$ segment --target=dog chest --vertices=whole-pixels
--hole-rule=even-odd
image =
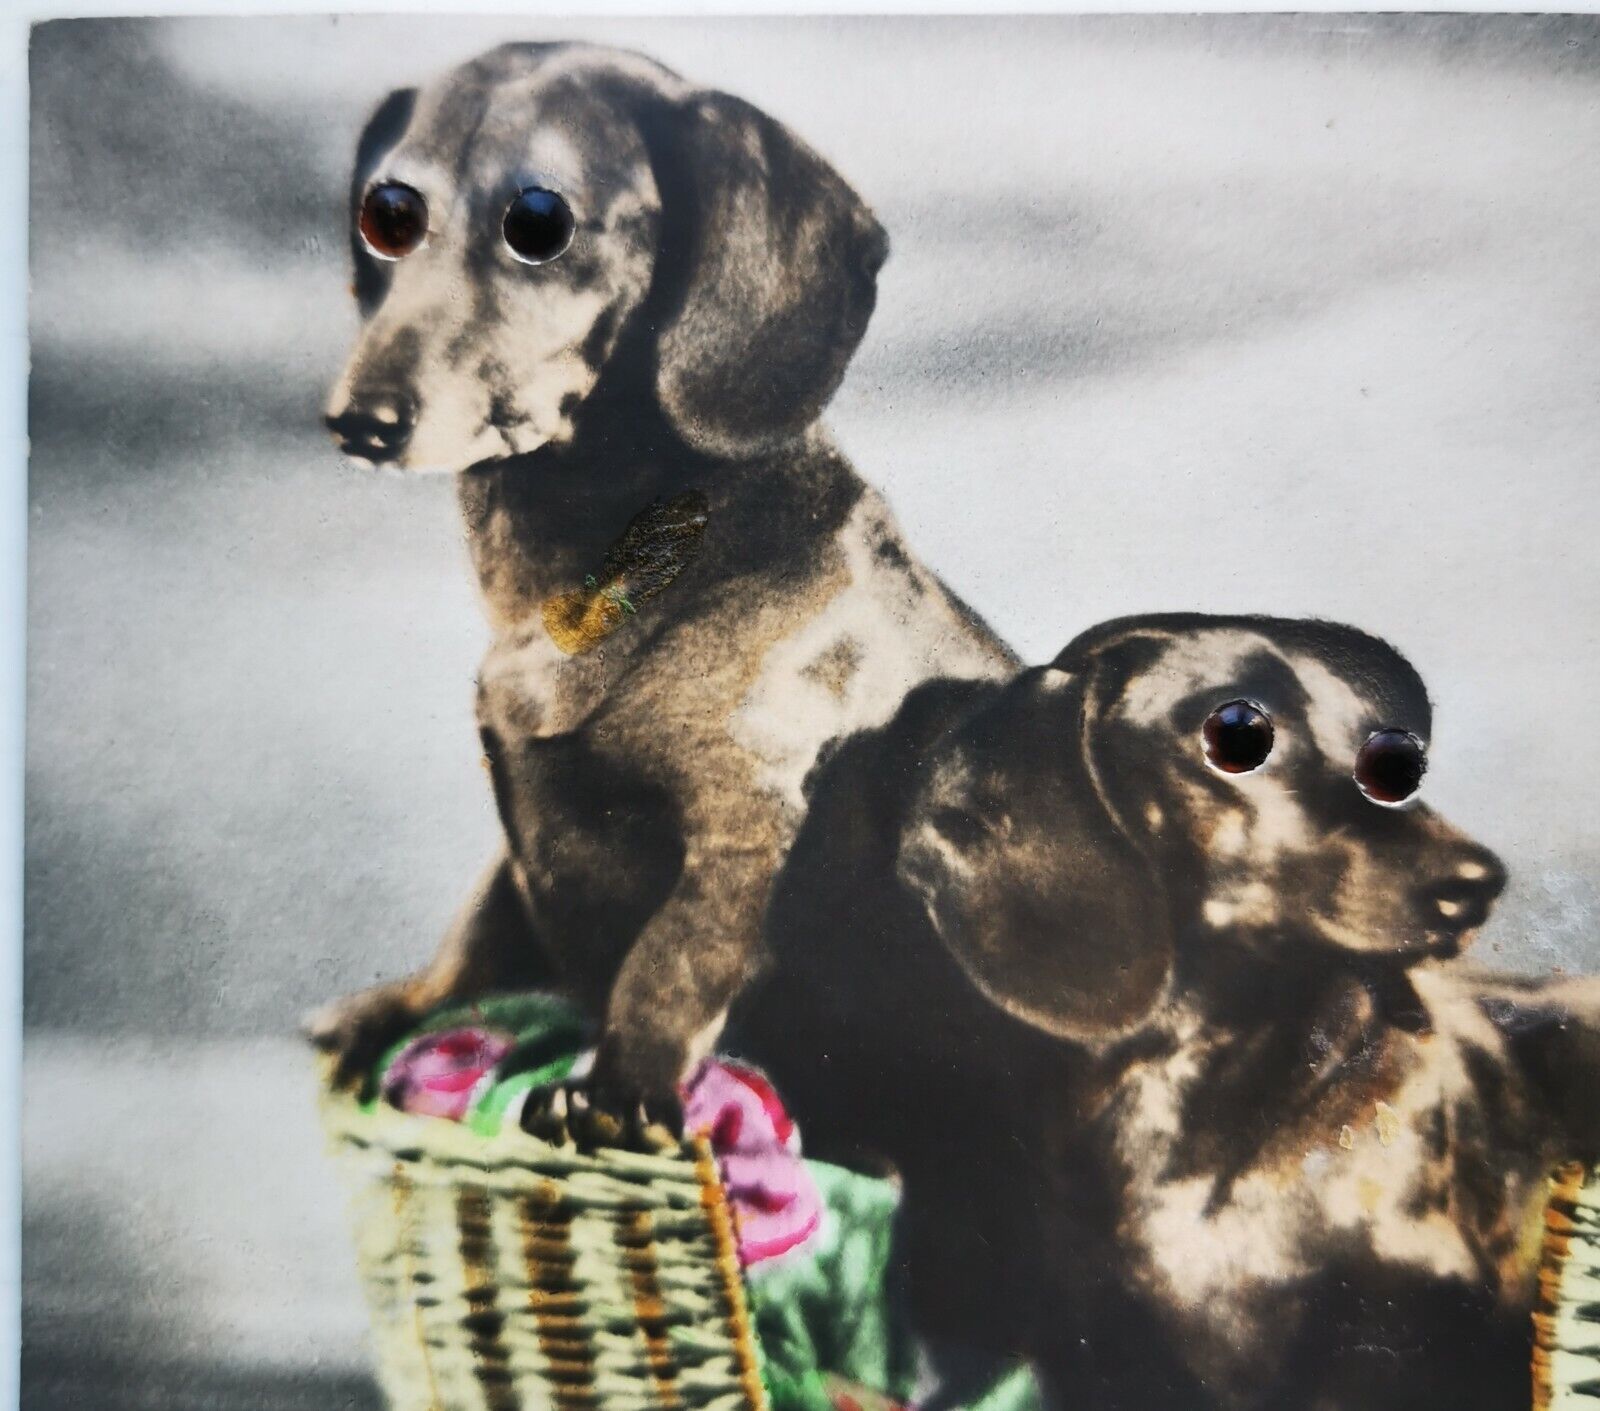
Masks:
[[[540,623],[495,641],[480,666],[478,694],[479,726],[507,740],[568,734],[578,730],[620,675],[619,652],[602,650],[574,656],[561,651]]]
[[[1271,1362],[1271,1349],[1292,1336],[1295,1322],[1318,1317],[1315,1296],[1304,1292],[1331,1263],[1341,1260],[1479,1287],[1487,1278],[1504,1297],[1520,1286],[1515,1233],[1533,1195],[1508,1167],[1503,1196],[1490,1211],[1466,1210],[1459,1199],[1459,1164],[1478,1129],[1472,1117],[1475,1094],[1453,1035],[1391,1036],[1395,1052],[1384,1065],[1395,1077],[1377,1094],[1331,1092],[1305,1112],[1284,1112],[1282,1127],[1240,1171],[1198,1170],[1183,1156],[1191,1115],[1186,1097],[1202,1074],[1210,1041],[1192,1020],[1178,1022],[1180,1043],[1173,1055],[1130,1071],[1113,1101],[1113,1149],[1131,1278],[1170,1316],[1197,1367],[1225,1383],[1250,1384]]]

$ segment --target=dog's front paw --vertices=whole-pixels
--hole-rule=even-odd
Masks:
[[[333,1058],[329,1082],[334,1088],[351,1089],[376,1079],[371,1070],[384,1052],[417,1023],[419,1014],[408,983],[397,982],[370,988],[333,1002],[310,1014],[302,1023],[302,1031],[315,1046]]]
[[[572,1144],[587,1152],[608,1148],[654,1153],[679,1149],[683,1139],[683,1107],[676,1095],[646,1095],[587,1080],[574,1080],[533,1091],[527,1098],[521,1116],[521,1127],[532,1135],[557,1145]]]

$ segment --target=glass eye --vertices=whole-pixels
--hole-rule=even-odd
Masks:
[[[372,253],[383,259],[397,260],[411,253],[421,246],[427,233],[428,219],[427,203],[419,191],[402,183],[387,181],[376,184],[368,190],[360,210],[358,228],[363,241]]]
[[[1266,713],[1249,701],[1241,699],[1229,702],[1213,710],[1203,724],[1202,733],[1207,760],[1218,770],[1232,774],[1247,773],[1260,767],[1270,755],[1274,740],[1274,727]]]
[[[571,243],[576,223],[570,208],[559,194],[540,187],[529,187],[518,194],[506,210],[502,230],[506,244],[518,259],[531,264],[547,263],[559,257]]]
[[[1355,779],[1364,794],[1373,801],[1384,804],[1398,804],[1417,792],[1427,767],[1425,748],[1417,737],[1402,729],[1383,729],[1372,734],[1358,752],[1354,772]]]

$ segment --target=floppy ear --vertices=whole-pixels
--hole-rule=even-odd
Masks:
[[[681,298],[658,333],[656,387],[660,404],[682,437],[698,450],[723,459],[759,453],[795,437],[814,420],[837,387],[867,325],[876,299],[876,275],[887,255],[887,236],[863,202],[831,167],[784,127],[744,101],[715,92],[693,96],[680,105],[682,129],[664,201],[680,200],[690,208],[680,219]]]
[[[367,186],[375,174],[378,163],[397,144],[410,122],[417,94],[413,87],[391,92],[371,115],[358,140],[350,190],[350,237],[355,276],[354,289],[362,315],[369,315],[382,300],[387,291],[392,266],[371,256],[361,240],[357,228],[357,216]]]
[[[1011,1014],[1058,1037],[1089,1043],[1114,1038],[1138,1026],[1164,996],[1173,961],[1173,934],[1161,883],[1103,795],[1090,756],[1094,723],[1083,677],[1042,668],[1022,674],[992,707],[973,716],[934,751],[928,780],[911,812],[900,850],[899,876],[922,897],[937,933],[979,989]]]

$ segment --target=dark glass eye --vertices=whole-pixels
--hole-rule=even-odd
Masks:
[[[1402,729],[1383,729],[1372,734],[1358,752],[1354,772],[1356,781],[1366,797],[1380,803],[1395,804],[1404,801],[1417,791],[1427,768],[1425,748],[1417,737]]]
[[[1204,721],[1202,732],[1207,759],[1218,770],[1232,774],[1245,773],[1259,768],[1269,756],[1274,743],[1274,730],[1271,720],[1260,708],[1248,701],[1241,699],[1229,702],[1215,709]]]
[[[507,209],[503,223],[503,234],[506,244],[517,258],[527,263],[540,264],[556,259],[568,248],[573,236],[576,223],[569,206],[559,194],[540,187],[531,187],[520,192]]]
[[[358,226],[362,239],[372,253],[384,259],[400,259],[420,247],[427,233],[428,215],[427,203],[421,194],[413,188],[398,182],[383,182],[375,185],[366,193],[360,212]]]

